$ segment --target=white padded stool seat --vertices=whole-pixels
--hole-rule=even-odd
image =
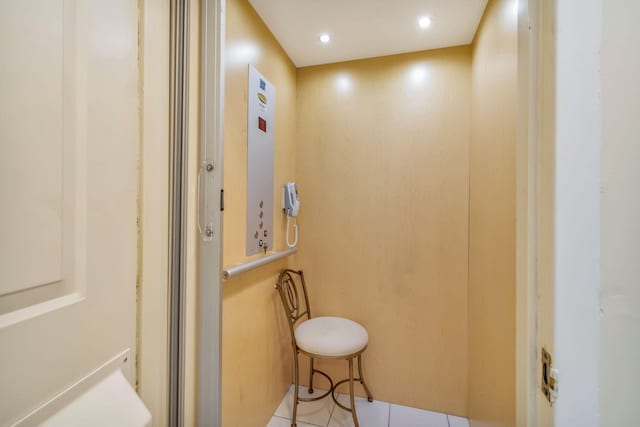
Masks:
[[[345,318],[335,317],[315,317],[300,323],[295,329],[295,336],[296,342],[299,348],[306,352],[320,356],[331,357],[340,357],[350,355],[358,352],[366,347],[368,342],[368,334],[365,328],[356,322]]]

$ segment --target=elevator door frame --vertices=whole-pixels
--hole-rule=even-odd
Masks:
[[[200,112],[200,168],[198,174],[199,190],[198,221],[200,234],[199,249],[199,273],[198,284],[199,318],[198,398],[198,425],[202,427],[219,427],[221,423],[221,313],[222,309],[221,286],[222,256],[222,220],[223,156],[224,68],[225,0],[201,0],[200,6],[201,26],[200,33],[201,53]]]

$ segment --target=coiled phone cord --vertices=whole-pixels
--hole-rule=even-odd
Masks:
[[[293,226],[294,232],[294,239],[293,243],[290,243],[289,237],[290,225],[291,216],[287,215],[287,221],[286,238],[286,242],[289,248],[293,248],[297,246],[298,240],[298,235],[297,216],[296,218]]]

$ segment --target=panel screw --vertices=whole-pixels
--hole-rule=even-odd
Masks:
[[[213,234],[213,232],[211,228],[209,227],[207,227],[205,231],[205,235],[208,237],[211,237]]]
[[[209,172],[211,172],[214,168],[212,164],[208,163],[206,166],[206,170]]]

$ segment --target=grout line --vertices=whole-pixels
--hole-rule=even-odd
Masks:
[[[326,427],[328,427],[331,421],[333,413],[335,410],[335,406],[336,408],[335,401],[334,403],[332,397],[331,399],[332,403],[332,407],[330,413],[330,415],[327,422]],[[328,395],[327,397],[329,397]]]
[[[388,412],[388,427],[391,427],[391,414],[390,416],[391,410],[391,403],[388,403],[389,407]]]
[[[325,427],[327,426],[322,426],[317,424],[305,421],[302,421],[298,419],[297,421],[301,423],[305,423],[305,424],[317,427]],[[284,417],[277,415],[273,414],[272,418],[277,418],[289,421],[291,421],[291,418],[289,417]]]
[[[446,414],[447,423],[448,427],[451,427],[450,421],[449,414]]]

